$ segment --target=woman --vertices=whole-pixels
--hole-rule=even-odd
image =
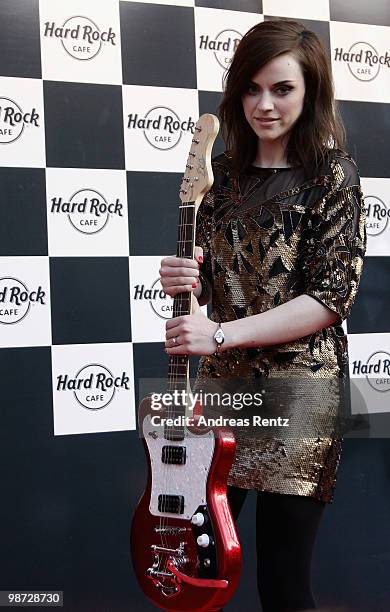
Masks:
[[[162,260],[160,271],[164,291],[171,296],[191,289],[202,306],[212,298],[212,312],[209,319],[197,308],[191,315],[167,321],[166,353],[200,355],[196,386],[214,378],[259,380],[265,391],[264,404],[277,416],[283,401],[299,430],[310,432],[298,438],[248,435],[238,438],[236,456],[228,480],[228,494],[234,517],[238,516],[248,490],[257,489],[257,521],[258,586],[263,612],[315,609],[310,578],[311,555],[324,506],[332,500],[341,451],[341,436],[326,434],[326,425],[337,417],[343,403],[343,387],[348,375],[347,339],[340,323],[347,317],[355,299],[361,275],[366,242],[363,196],[356,164],[345,150],[344,130],[335,105],[330,63],[317,35],[291,19],[258,23],[241,39],[227,74],[223,99],[219,110],[227,151],[213,160],[214,184],[200,206],[197,219],[195,261],[169,257]],[[219,327],[224,333],[224,342],[218,345],[213,336]],[[267,384],[280,393],[267,395]]]

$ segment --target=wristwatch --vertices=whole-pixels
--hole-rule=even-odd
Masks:
[[[219,321],[218,326],[218,327],[213,337],[217,345],[216,349],[215,354],[218,354],[221,346],[225,340],[225,336],[223,331],[221,327],[221,323]]]

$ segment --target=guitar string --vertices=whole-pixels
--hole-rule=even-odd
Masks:
[[[179,224],[178,247],[178,256],[182,257],[186,255],[185,250],[186,240],[187,214],[187,206],[179,207]],[[177,362],[180,357],[176,354],[169,356],[169,391],[176,390],[179,375]],[[168,462],[164,467],[164,495],[169,495],[173,494],[167,486],[169,483],[169,474],[173,471],[168,467],[173,466],[173,444],[168,444],[168,450],[166,458]],[[163,515],[162,521],[160,517],[160,519],[163,529],[161,532],[162,539],[166,548],[172,548],[171,540],[172,541],[171,533],[169,530],[169,517]],[[183,293],[175,295],[173,307],[173,316],[181,316],[184,299]],[[175,416],[175,411],[168,406],[167,414],[169,419]],[[168,553],[165,557],[164,571],[167,571]],[[172,429],[167,431],[172,431],[174,439],[175,437],[175,424],[173,423]],[[166,504],[168,498],[164,498]],[[168,440],[169,443],[175,440]]]
[[[191,226],[191,242],[192,258],[194,257],[195,223],[195,204],[180,206],[179,213],[179,225],[178,248],[179,256],[187,258],[186,249],[186,245],[190,242],[187,238],[187,227]],[[177,388],[179,379],[180,355],[176,354],[169,356],[169,387],[171,391]],[[186,292],[175,295],[173,309],[173,316],[183,316],[183,307],[186,306],[186,311],[190,314],[191,296],[191,292]],[[163,514],[160,518],[160,541],[165,548],[172,548],[171,541],[172,534],[169,529],[169,517]],[[165,466],[164,473],[164,495],[169,495],[167,487],[169,476],[173,471],[168,468],[173,465],[173,454],[175,445],[168,444],[168,450],[166,457],[168,462]],[[170,406],[168,406],[167,414],[169,419],[175,416],[175,409],[171,414]],[[188,368],[188,356],[186,356],[187,362],[184,357],[182,365],[186,364],[186,375]],[[165,556],[164,572],[167,570],[167,562],[170,555]],[[173,435],[175,439],[175,424],[173,423],[172,429]],[[178,429],[184,433],[186,428],[183,425]],[[192,214],[191,223],[187,223],[189,214]],[[187,377],[181,373],[181,382]],[[161,558],[159,558],[158,570],[160,570],[160,562]],[[167,503],[167,497],[162,499]]]

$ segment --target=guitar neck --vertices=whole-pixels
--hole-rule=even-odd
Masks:
[[[180,199],[177,250],[177,257],[187,259],[193,259],[194,255],[196,218],[196,213],[203,197],[211,187],[213,182],[213,177],[211,161],[211,150],[219,129],[218,118],[210,114],[204,114],[199,119],[194,129],[194,136],[188,158],[180,192]],[[187,355],[169,355],[168,378],[168,391],[190,391],[189,378],[189,359]],[[191,314],[192,307],[193,291],[180,293],[174,297],[173,310],[173,318]],[[182,439],[184,432],[182,427],[176,428],[171,428],[166,425],[164,429],[167,439]],[[174,405],[170,411],[170,417],[186,415],[186,405]]]
[[[180,205],[179,210],[178,236],[176,253],[177,257],[184,258],[193,259],[194,254],[196,221],[195,202],[185,202]],[[169,355],[168,386],[169,390],[180,389],[178,390],[187,389],[189,384],[189,358],[185,355]],[[173,309],[173,317],[177,317],[191,314],[191,308],[192,292],[184,292],[174,296]]]

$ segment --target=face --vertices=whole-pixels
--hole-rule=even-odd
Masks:
[[[300,64],[291,53],[286,53],[271,60],[252,77],[247,90],[242,97],[243,108],[246,119],[258,137],[260,141],[288,140],[288,136],[293,126],[301,114],[304,102],[305,88],[304,76]]]

